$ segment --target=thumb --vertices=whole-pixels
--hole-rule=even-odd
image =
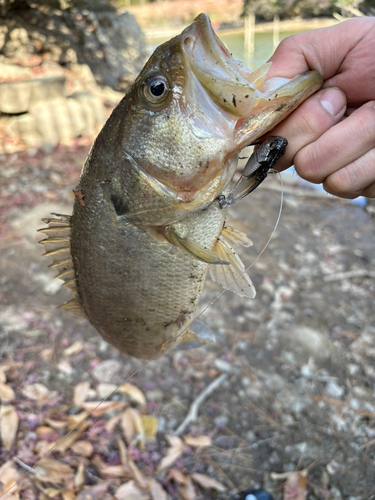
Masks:
[[[346,98],[344,93],[338,88],[330,88],[321,90],[309,98],[304,102],[290,115],[277,126],[269,135],[279,135],[285,137],[288,141],[288,146],[285,155],[278,162],[276,166],[277,170],[281,171],[291,166],[294,162],[294,158],[299,151],[306,146],[316,140],[341,119],[345,112],[346,108]]]

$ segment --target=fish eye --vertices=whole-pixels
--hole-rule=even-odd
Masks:
[[[167,79],[162,75],[158,75],[149,79],[145,84],[143,90],[143,94],[147,101],[153,104],[159,104],[165,101],[169,93],[169,85]]]

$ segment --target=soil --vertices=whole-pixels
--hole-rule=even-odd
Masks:
[[[281,481],[271,480],[270,473],[308,469],[307,499],[375,499],[375,351],[374,300],[375,230],[373,214],[362,207],[313,191],[296,180],[286,183],[281,220],[269,245],[248,271],[257,289],[257,297],[252,301],[227,292],[218,297],[220,289],[208,279],[201,301],[202,307],[215,300],[202,317],[216,335],[217,344],[189,351],[173,352],[144,366],[142,362],[122,355],[104,342],[87,321],[55,308],[71,296],[47,265],[36,231],[50,212],[71,213],[73,193],[89,145],[77,144],[72,148],[59,147],[49,155],[36,152],[0,157],[0,228],[1,232],[0,265],[0,367],[8,363],[7,383],[15,392],[14,406],[19,418],[17,437],[9,451],[0,446],[0,465],[15,457],[32,467],[47,449],[36,445],[49,441],[35,430],[47,425],[47,418],[57,420],[80,412],[74,401],[74,391],[78,384],[86,381],[94,392],[100,383],[122,384],[126,380],[144,392],[148,404],[141,411],[158,419],[158,433],[143,451],[136,443],[129,446],[135,463],[145,476],[156,478],[173,499],[182,499],[178,485],[155,468],[167,449],[166,435],[172,434],[185,418],[192,403],[204,388],[224,372],[227,379],[200,405],[197,421],[189,425],[183,435],[211,437],[211,445],[200,448],[188,447],[172,466],[186,475],[198,472],[216,479],[226,487],[226,493],[196,487],[196,498],[231,499],[240,489],[263,488],[277,499],[282,498]],[[277,178],[272,178],[230,211],[230,222],[252,238],[254,247],[240,251],[244,261],[249,266],[262,250],[272,232],[280,206],[280,195]],[[91,418],[80,439],[91,442],[97,455],[107,464],[118,465],[120,428],[104,433],[104,425],[116,412]],[[125,479],[101,474],[97,463],[86,457],[84,490],[103,483],[110,499]],[[25,397],[22,390],[36,382],[48,388],[51,397],[43,402]],[[69,447],[63,452],[52,451],[50,456],[69,464],[75,472],[80,462]],[[19,498],[47,498],[35,481],[31,481]],[[67,355],[66,348],[81,341],[81,351]],[[50,443],[67,433],[56,429]],[[121,394],[113,394],[111,400],[122,401]],[[9,368],[9,362],[18,363],[15,370]]]

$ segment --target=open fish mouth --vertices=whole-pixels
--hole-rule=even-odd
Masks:
[[[252,109],[258,93],[253,80],[259,76],[252,72],[242,63],[235,60],[214,32],[209,17],[205,14],[200,14],[183,34],[183,49],[190,66],[195,75],[214,101],[222,109],[239,118],[249,116]]]
[[[235,142],[237,151],[273,128],[299,105],[305,99],[320,88],[322,84],[322,78],[317,71],[309,71],[292,79],[280,78],[272,78],[266,81],[267,74],[272,63],[266,63],[253,72],[231,55],[215,33],[211,25],[209,17],[205,14],[200,14],[188,28],[182,33],[182,44],[185,57],[192,71],[213,102],[219,106],[221,110],[227,112],[227,118],[231,117],[237,122],[235,126]]]

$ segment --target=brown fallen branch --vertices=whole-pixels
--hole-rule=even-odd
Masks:
[[[198,417],[198,411],[200,406],[206,398],[220,386],[228,376],[225,374],[223,374],[218,377],[205,388],[193,402],[190,407],[189,411],[186,417],[174,433],[175,435],[179,435],[183,433],[186,428],[191,422],[195,422]]]

